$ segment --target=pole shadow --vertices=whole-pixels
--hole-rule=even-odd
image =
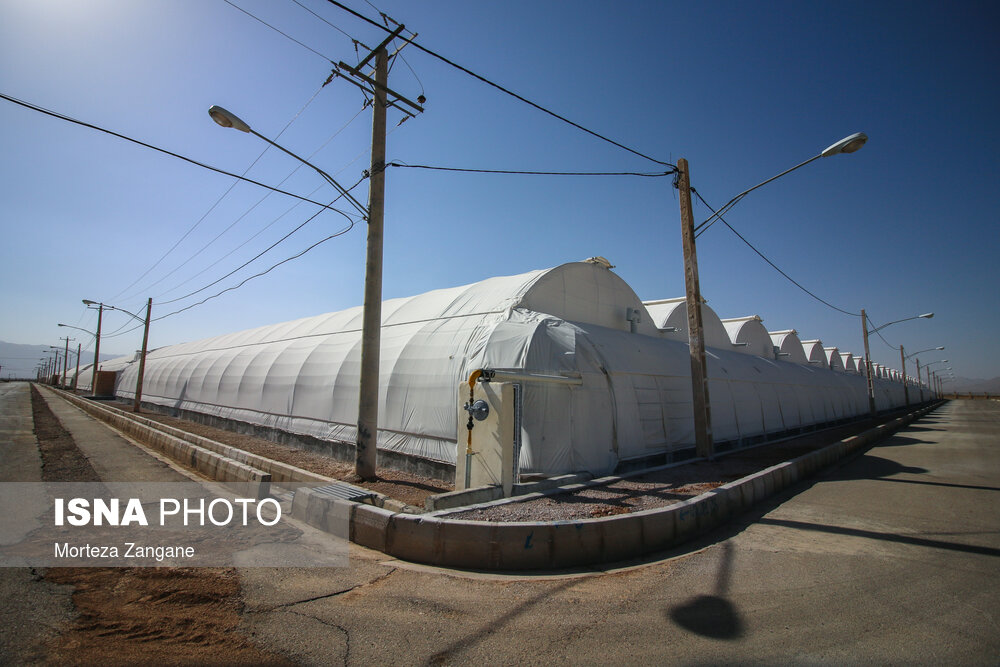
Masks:
[[[726,597],[733,558],[731,542],[727,541],[721,544],[723,551],[718,575],[715,595],[699,595],[680,605],[675,606],[667,610],[668,617],[677,625],[698,635],[714,639],[731,640],[741,637],[744,632],[744,624],[737,609]]]
[[[924,474],[930,472],[926,469],[921,467],[905,466],[895,461],[869,454],[865,454],[845,466],[834,471],[824,478],[828,481],[839,481],[888,478],[900,474]]]

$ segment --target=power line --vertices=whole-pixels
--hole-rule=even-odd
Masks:
[[[586,133],[638,156],[664,166],[675,167],[673,164],[656,159],[591,130],[508,89],[413,41],[409,38],[401,37],[408,43],[427,54],[438,59],[470,76],[499,90],[504,93]],[[327,0],[327,1],[360,19],[392,34],[392,30],[344,5],[336,0]]]
[[[889,347],[894,350],[900,350],[899,346],[894,346],[887,341],[881,333],[880,329],[882,329],[871,319],[870,315],[866,315],[867,319],[875,329],[870,330],[874,333]]]
[[[210,300],[218,297],[227,292],[238,289],[251,280],[265,275],[274,269],[283,264],[298,258],[304,255],[320,245],[328,241],[348,233],[355,225],[355,220],[350,220],[350,224],[345,228],[314,243],[295,255],[284,259],[276,263],[263,271],[248,277],[236,285],[226,288],[198,302],[154,319],[156,321],[172,316],[203,304]]]
[[[152,271],[184,241],[211,213],[232,191],[236,186],[237,182],[233,182],[226,190],[190,228],[148,269],[134,281],[111,299],[115,300],[124,294]],[[221,234],[204,246],[193,255],[158,280],[146,287],[147,290],[157,285],[185,265],[218,239]],[[304,111],[315,99],[321,91],[321,86],[292,118],[278,134],[278,138],[299,118]],[[270,146],[266,146],[247,168],[242,173],[243,177],[260,161],[270,148]],[[227,231],[240,220],[238,219],[223,232]],[[279,185],[283,184],[289,177],[285,177]],[[270,192],[263,198],[265,199],[270,196]]]
[[[214,244],[262,203],[273,194],[268,192],[206,244],[202,245],[197,251],[177,266],[146,288],[149,289],[162,282],[182,268]],[[218,259],[211,265],[177,285],[161,292],[160,296],[184,285],[222,261],[254,239],[292,210],[302,203],[297,201],[293,206],[252,235],[247,239]],[[358,112],[308,157],[311,158],[324,148],[362,113],[363,109]],[[280,137],[314,99],[315,94],[276,136]],[[279,187],[287,181],[304,166],[300,163],[283,179],[278,183]],[[270,147],[269,145],[242,173],[246,174],[260,160]],[[235,182],[208,211],[211,212],[233,189]],[[320,185],[309,194],[310,198],[324,186]],[[205,219],[204,215],[199,223]]]
[[[270,222],[240,244],[215,261],[216,264],[227,258],[253,240],[295,209],[301,204],[301,202],[297,202],[284,212],[276,217]],[[209,265],[194,275],[172,287],[153,297],[157,298],[178,289],[192,280],[203,274],[212,268],[214,268],[214,265]],[[344,166],[336,175],[338,175],[347,169],[352,164],[365,154],[367,153],[367,149],[358,154],[358,155]],[[338,134],[336,133],[332,136],[318,149],[312,155],[321,150]],[[310,195],[310,196],[321,189],[323,186],[321,185],[314,190]],[[351,119],[353,121],[363,110],[363,109]],[[353,190],[358,184],[354,184],[349,190]],[[260,203],[259,201],[254,207]]]
[[[442,171],[456,172],[502,174],[527,175],[578,176],[625,176],[648,177],[662,177],[675,174],[676,168],[665,172],[570,172],[536,171],[505,170],[445,167],[441,166],[417,165],[406,164],[399,161],[391,161],[387,166],[395,167]]]
[[[124,135],[114,131],[73,118],[15,98],[0,92],[1,98],[29,109],[72,123],[114,136],[121,139],[170,156],[211,171],[247,182],[260,187],[344,214],[343,212],[326,204],[277,188],[273,187],[252,179],[203,163],[193,159]]]
[[[298,0],[292,0],[294,3],[320,20],[344,35],[356,45],[360,45],[370,50],[370,48],[359,40],[354,37],[338,26],[334,24],[304,5]]]
[[[235,4],[230,0],[222,0],[241,12],[302,47],[319,56],[331,64],[335,63],[332,59],[272,25],[260,18]]]
[[[216,280],[198,289],[183,296],[161,302],[160,305],[164,305],[177,302],[183,300],[201,292],[231,276],[268,252],[300,230],[317,217],[326,208],[322,208],[315,213],[282,237],[252,258],[235,269]],[[342,211],[339,211],[350,223],[348,230],[354,226],[355,221]],[[347,191],[356,187],[365,179],[363,178]],[[339,195],[334,201],[344,195]]]
[[[279,261],[263,271],[246,278],[236,285],[228,287],[196,303],[184,307],[170,313],[153,318],[152,322],[159,321],[201,305],[230,291],[238,289],[250,281],[267,274],[279,266],[302,256],[306,254],[323,243],[348,233],[356,224],[354,220],[350,220],[350,224],[345,228],[314,243],[298,253]],[[124,332],[106,335],[102,335],[102,339],[120,336],[136,331],[145,325],[140,324]],[[310,220],[315,217],[317,212]],[[161,302],[165,304],[170,302]]]
[[[860,317],[860,313],[853,313],[840,308],[823,299],[804,287],[798,282],[792,278],[767,257],[737,231],[720,215],[709,205],[695,188],[691,188],[691,190],[705,206],[715,214],[716,218],[721,221],[742,241],[773,268],[793,284],[810,296],[827,306],[835,310],[844,314],[856,317]]]

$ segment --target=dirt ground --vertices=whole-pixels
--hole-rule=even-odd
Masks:
[[[142,412],[143,417],[262,456],[304,469],[314,473],[350,482],[416,507],[423,507],[426,496],[454,490],[454,486],[444,482],[407,473],[379,468],[377,480],[366,482],[353,480],[354,468],[352,464],[336,461],[327,456],[280,444],[261,438],[201,424],[191,421],[150,412]],[[115,402],[114,406],[123,409],[131,409],[131,405]]]
[[[50,583],[73,586],[72,600],[77,614],[76,620],[47,647],[46,663],[73,665],[161,664],[166,665],[226,664],[280,665],[293,664],[282,657],[257,648],[249,637],[238,631],[242,606],[239,582],[235,570],[202,568],[47,568],[42,576]],[[32,387],[32,407],[36,436],[42,456],[42,476],[44,481],[62,482],[75,481],[83,482],[100,481],[99,476],[49,409],[36,388]]]

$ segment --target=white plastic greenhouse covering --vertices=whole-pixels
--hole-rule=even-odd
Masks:
[[[846,371],[838,349],[837,347],[830,347],[828,348],[824,348],[825,358],[829,368],[836,371]]]
[[[120,372],[137,360],[137,355],[130,355],[100,361],[99,368],[100,371]],[[93,361],[85,366],[81,366],[77,382],[77,386],[80,390],[92,388],[93,376]],[[73,369],[67,376],[67,384],[71,384],[76,371]]]
[[[802,342],[799,339],[796,330],[785,330],[783,331],[769,332],[775,350],[776,358],[782,360],[795,363],[808,364],[809,362],[804,351]]]
[[[722,320],[735,351],[747,354],[759,356],[768,359],[775,359],[773,343],[759,316],[755,316],[727,319]]]
[[[688,323],[685,297],[674,298],[643,302],[657,328],[663,331],[666,338],[683,342],[688,342]],[[706,346],[722,349],[731,349],[731,341],[725,327],[719,317],[708,305],[702,302],[702,324]]]
[[[580,376],[581,386],[524,382],[519,472],[553,474],[585,470],[597,474],[610,472],[623,460],[692,447],[694,440],[691,403],[690,359],[684,319],[666,302],[656,302],[647,310],[625,281],[599,263],[579,262],[384,302],[377,448],[454,465],[457,456],[460,406],[465,397],[458,387],[475,369],[488,368]],[[204,413],[328,440],[354,442],[358,404],[362,310],[352,309],[158,349],[148,354],[142,400],[163,406]],[[705,307],[706,322],[714,321],[725,345],[708,347],[707,358],[715,441],[738,441],[867,413],[866,383],[862,376],[734,351],[721,322]],[[903,404],[902,386],[876,381],[879,409]],[[120,375],[117,394],[132,398],[138,364],[132,363]],[[684,341],[658,329],[665,324],[684,328]],[[629,308],[641,314],[635,333],[630,333]]]
[[[809,363],[822,367],[829,368],[829,363],[821,340],[812,340],[802,341],[804,353]]]
[[[853,353],[847,352],[841,352],[840,355],[843,367],[845,371],[852,372],[857,372],[857,365],[853,356]]]

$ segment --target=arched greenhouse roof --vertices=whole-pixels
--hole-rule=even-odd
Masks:
[[[813,340],[802,341],[804,352],[809,364],[829,368],[828,362],[822,341],[818,339]]]
[[[722,321],[735,351],[762,357],[768,359],[774,359],[774,345],[759,316],[754,315],[745,317],[724,319]]]
[[[803,344],[799,339],[796,331],[793,329],[780,331],[768,332],[773,345],[776,350],[776,359],[783,360],[801,364],[808,364],[808,360],[804,351]]]
[[[684,342],[688,342],[688,324],[686,302],[684,296],[675,298],[647,301],[644,304],[651,317],[653,322],[658,329],[665,332],[667,338]],[[732,349],[731,341],[723,323],[715,312],[703,300],[702,307],[702,322],[706,346],[728,350]]]

